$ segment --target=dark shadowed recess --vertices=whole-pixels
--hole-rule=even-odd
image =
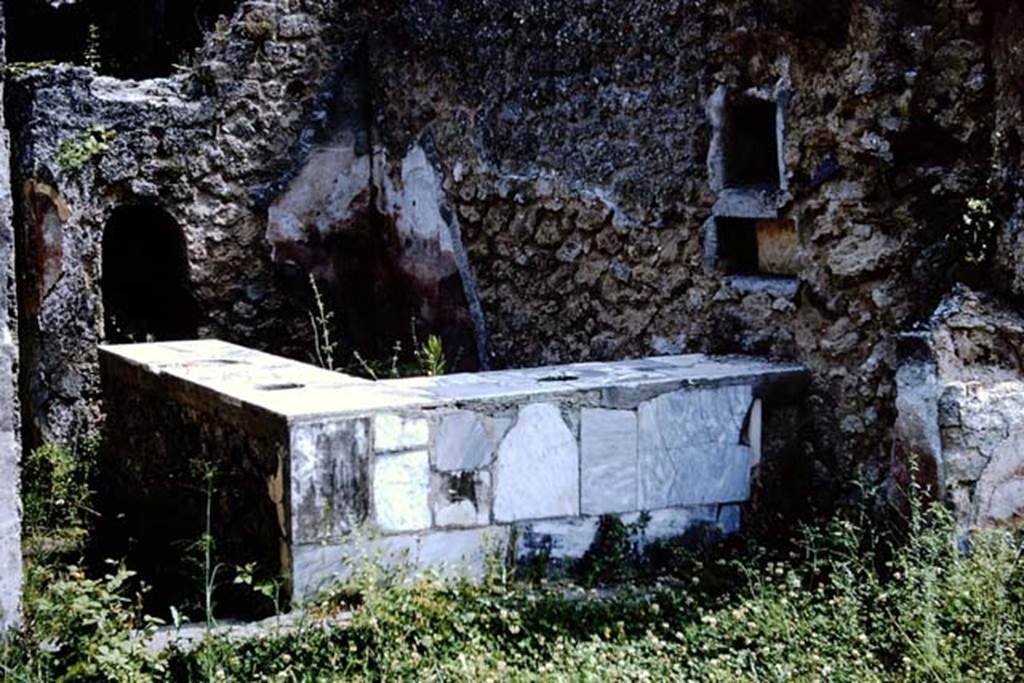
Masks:
[[[102,284],[103,294],[105,339],[111,343],[156,341],[195,338],[197,334],[198,316],[188,279],[188,264],[183,236],[175,220],[159,207],[144,205],[118,207],[111,216],[104,231]]]
[[[51,0],[16,0],[4,3],[8,29],[7,54],[9,62],[27,62],[50,61],[86,64],[86,53],[93,53],[98,57],[103,73],[124,78],[146,78],[171,75],[175,65],[188,63],[206,32],[212,29],[220,16],[231,16],[238,0],[66,0],[62,3]]]
[[[728,103],[725,112],[725,134],[726,140],[725,169],[725,183],[727,187],[757,187],[776,188],[779,184],[776,106],[774,102],[753,97],[734,96]]]

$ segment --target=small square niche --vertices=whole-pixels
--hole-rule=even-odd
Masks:
[[[715,238],[712,242],[716,251],[712,256],[717,270],[727,275],[740,275],[770,277],[795,277],[799,270],[797,233],[795,222],[789,219],[771,219],[716,217],[714,221]]]
[[[778,124],[778,107],[776,102],[751,95],[734,94],[726,99],[722,119],[722,166],[724,187],[731,188],[780,189]]]

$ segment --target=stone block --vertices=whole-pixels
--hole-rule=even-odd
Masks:
[[[417,417],[406,417],[390,414],[381,414],[374,417],[374,450],[378,453],[408,450],[427,447],[429,440],[429,422],[425,419]]]
[[[752,401],[752,388],[746,384],[704,389],[688,389],[666,394],[641,405],[638,410],[638,437],[640,494],[639,507],[646,509],[698,504],[743,501],[750,493],[750,471],[754,458],[753,449],[739,444],[750,437],[742,432]]]
[[[741,442],[741,432],[752,402],[752,388],[748,385],[732,385],[710,388],[684,389],[661,395],[640,405],[638,410],[639,426],[639,441],[641,453],[663,447],[693,446],[711,444],[737,444]]]
[[[299,543],[336,537],[347,533],[367,519],[369,509],[369,426],[367,420],[339,420],[332,422],[315,422],[295,426],[291,434],[291,465],[292,537]]]
[[[517,421],[500,445],[496,465],[494,515],[496,521],[511,521],[579,515],[579,449],[575,437],[566,424],[557,405],[549,403],[537,403],[520,407]]]
[[[373,478],[373,499],[375,518],[379,527],[385,531],[414,531],[428,528],[432,525],[429,504],[430,478],[429,456],[426,450],[393,455],[379,455],[374,459]]]
[[[425,570],[446,570],[453,573],[481,579],[486,571],[489,557],[504,557],[509,538],[509,529],[505,527],[486,527],[475,529],[442,531],[386,536],[353,536],[343,543],[298,545],[294,548],[293,577],[294,601],[301,602],[309,600],[325,589],[351,578],[360,571],[373,566],[404,570],[411,574]]]
[[[598,527],[598,517],[578,517],[578,518],[536,521],[516,525],[517,535],[516,557],[521,560],[540,556],[552,559],[569,559],[582,557],[593,543]]]
[[[630,411],[583,408],[581,412],[581,513],[586,514],[600,514],[631,511],[638,509],[637,436],[637,415]]]
[[[750,408],[747,425],[746,442],[751,448],[752,462],[752,467],[760,464],[762,456],[763,418],[763,403],[761,399],[755,399]]]
[[[645,509],[664,507],[745,501],[750,495],[752,453],[750,447],[738,445],[712,446],[684,447],[673,450],[663,450],[648,454],[648,462],[642,471],[641,486],[641,507]]]
[[[722,505],[719,509],[717,522],[718,526],[725,535],[732,535],[738,533],[741,525],[742,511],[741,506],[737,504],[732,504],[728,505]]]
[[[18,453],[16,437],[12,431],[2,431],[0,435],[0,633],[5,627],[17,625],[20,621],[19,607],[22,577],[22,564],[20,530],[20,509],[17,486],[18,476]]]
[[[485,470],[452,473],[444,472],[433,474],[432,506],[434,511],[434,526],[439,527],[471,527],[487,525],[490,521],[492,494],[490,473]]]
[[[459,411],[441,418],[436,429],[434,452],[434,464],[437,469],[445,471],[461,471],[474,470],[488,465],[492,460],[500,442],[512,421],[507,418],[495,418],[472,411]]]
[[[985,525],[996,525],[1011,522],[1024,516],[1024,428],[1016,425],[994,451],[990,461],[977,482],[975,497],[977,509],[977,521]]]

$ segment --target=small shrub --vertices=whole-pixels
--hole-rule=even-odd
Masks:
[[[102,51],[101,36],[99,28],[96,24],[89,24],[87,28],[86,44],[83,59],[83,64],[98,73],[102,71]]]
[[[947,235],[947,239],[951,242],[962,259],[969,264],[979,264],[985,262],[988,257],[995,240],[996,225],[991,198],[971,197],[966,200],[961,222],[957,231]]]
[[[263,11],[255,10],[246,14],[243,18],[240,25],[240,31],[243,36],[249,40],[261,46],[268,41],[274,38],[277,28],[274,19]]]
[[[347,372],[374,380],[419,376],[437,376],[445,374],[448,369],[447,355],[440,337],[431,334],[421,346],[417,337],[415,321],[412,326],[411,337],[413,344],[412,359],[405,353],[402,341],[396,340],[392,345],[389,355],[384,358],[367,358],[356,349],[351,352],[352,363],[343,368],[337,361],[340,346],[335,328],[334,312],[330,311],[313,275],[309,274],[309,281],[313,296],[314,309],[308,312],[313,339],[312,361],[320,367],[332,371]]]
[[[134,574],[121,565],[112,564],[112,571],[97,579],[88,578],[83,570],[74,565],[54,574],[44,571],[44,576],[36,578],[32,583],[43,586],[42,592],[27,598],[26,630],[15,640],[0,646],[0,672],[12,680],[65,681],[136,681],[142,683],[159,680],[164,668],[163,659],[146,651],[145,642],[159,622],[142,616],[140,610],[141,592],[130,593]]]
[[[314,275],[310,273],[309,281],[314,297],[315,311],[310,311],[309,315],[312,332],[314,336],[314,360],[318,366],[331,371],[335,370],[335,362],[334,357],[338,346],[336,341],[332,340],[334,313],[327,310],[323,297],[316,282]]]
[[[597,531],[590,547],[577,564],[576,571],[580,581],[585,585],[605,584],[625,581],[638,576],[642,559],[640,550],[638,537],[649,522],[649,518],[645,513],[637,523],[626,525],[617,515],[603,515],[599,518]]]
[[[97,445],[88,440],[78,450],[55,444],[47,444],[33,450],[25,457],[22,466],[24,525],[29,536],[77,536],[86,524],[86,515],[89,508],[90,491],[89,480],[95,460]]]
[[[447,359],[441,338],[436,335],[430,335],[424,344],[418,347],[414,352],[420,374],[427,376],[437,376],[444,375],[447,370]]]

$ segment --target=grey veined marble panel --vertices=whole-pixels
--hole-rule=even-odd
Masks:
[[[489,464],[493,457],[501,440],[511,424],[511,418],[496,418],[472,411],[462,410],[445,416],[440,419],[436,432],[434,454],[434,466],[443,471],[461,471],[474,470]]]
[[[748,384],[704,389],[690,389],[673,392],[643,403],[638,410],[638,437],[640,492],[639,507],[646,509],[682,505],[734,502],[747,499],[750,489],[750,470],[755,455],[750,447],[740,443],[746,417],[752,403],[752,390]]]
[[[637,416],[634,411],[584,408],[581,412],[581,510],[583,514],[600,514],[638,510],[638,483]]]

